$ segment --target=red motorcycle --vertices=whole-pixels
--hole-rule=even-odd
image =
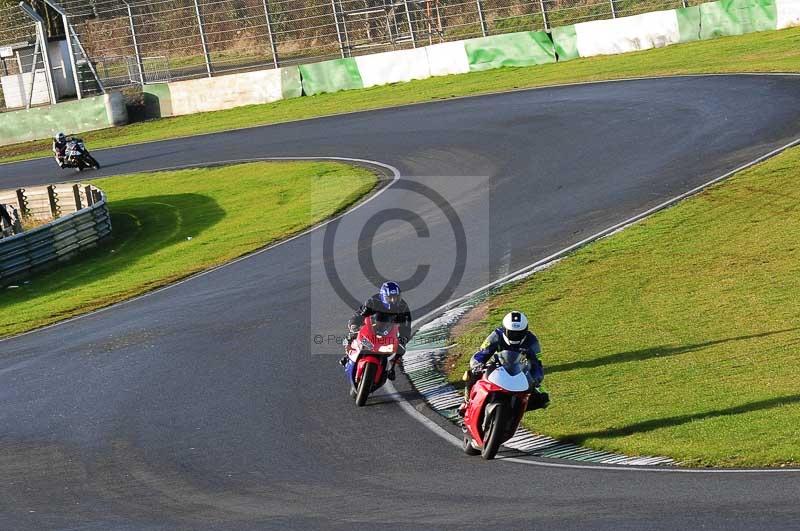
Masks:
[[[375,314],[365,318],[364,322],[358,333],[357,337],[345,345],[347,360],[345,370],[351,385],[350,395],[355,397],[356,406],[364,406],[369,395],[384,385],[388,377],[394,374],[394,367],[397,360],[396,356],[399,346],[398,334],[399,328],[393,321],[391,316],[383,314]],[[387,370],[392,355],[391,368]]]
[[[513,437],[527,408],[530,397],[529,383],[520,361],[521,353],[507,350],[495,355],[492,361],[487,364],[482,377],[472,386],[463,422],[463,450],[468,455],[480,455],[485,459],[493,459],[497,453],[501,444]]]

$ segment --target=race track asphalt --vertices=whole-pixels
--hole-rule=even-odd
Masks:
[[[334,253],[322,255],[324,228],[155,294],[61,325],[0,342],[0,529],[190,529],[351,528],[420,529],[469,528],[719,529],[798,528],[800,473],[684,473],[552,468],[466,457],[383,395],[356,409],[338,364],[339,348],[326,338],[341,331],[350,309],[332,288],[324,265],[333,263],[351,296],[365,299],[377,278],[363,273],[369,250],[382,275],[406,280],[420,264],[430,266],[406,296],[414,310],[430,308],[458,264],[457,232],[431,196],[398,184],[416,181],[435,191],[451,207],[467,239],[463,275],[451,283],[454,298],[741,165],[800,136],[800,77],[742,75],[629,81],[534,90],[445,101],[98,151],[104,175],[259,157],[335,156],[374,160],[396,167],[403,177],[379,195],[343,217],[336,227]],[[46,183],[72,177],[55,171],[51,159],[0,166],[0,188]],[[371,246],[358,241],[365,226],[378,232]],[[425,411],[405,382],[398,382],[401,394]]]

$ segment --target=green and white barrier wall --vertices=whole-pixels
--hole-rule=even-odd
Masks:
[[[555,28],[550,32],[520,32],[438,44],[407,50],[394,51],[276,69],[146,86],[144,92],[149,117],[176,116],[272,102],[284,99],[362,88],[510,66],[517,67],[550,63],[591,56],[623,53],[724,36],[779,29],[800,25],[800,0],[719,0],[687,8],[653,12],[634,16],[588,22]],[[0,114],[0,145],[47,137],[57,130],[72,132],[92,130],[125,123],[124,106],[118,94],[24,111]]]
[[[629,52],[674,44],[761,31],[780,29],[800,25],[800,0],[720,0],[692,7],[651,13],[609,20],[592,21],[554,29],[552,34],[559,61],[582,57]]]
[[[58,132],[77,133],[127,124],[128,120],[126,107],[121,93],[112,93],[101,96],[86,98],[81,100],[5,113],[0,113],[0,145],[5,145],[50,137]]]
[[[291,67],[234,74],[229,75],[145,86],[144,93],[148,115],[156,117],[176,116],[227,109],[242,106],[269,103],[302,95],[301,79],[298,67]]]

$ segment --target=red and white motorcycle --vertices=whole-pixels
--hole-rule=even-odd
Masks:
[[[351,385],[351,394],[355,399],[356,405],[360,407],[365,404],[369,395],[384,385],[390,373],[393,374],[399,347],[399,341],[398,336],[399,328],[390,315],[380,314],[375,314],[365,318],[364,322],[358,333],[357,337],[345,345],[347,360],[345,370]]]
[[[494,355],[493,359],[487,365],[481,378],[472,386],[463,422],[463,451],[469,455],[480,455],[485,459],[493,459],[497,453],[501,444],[513,437],[527,408],[531,394],[528,381],[520,361],[521,353],[507,350]]]

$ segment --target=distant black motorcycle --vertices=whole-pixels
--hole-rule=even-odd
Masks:
[[[89,152],[85,145],[83,140],[79,138],[70,138],[67,142],[64,152],[63,164],[62,168],[73,168],[79,171],[92,168],[96,169],[100,169],[100,165],[96,160]]]

